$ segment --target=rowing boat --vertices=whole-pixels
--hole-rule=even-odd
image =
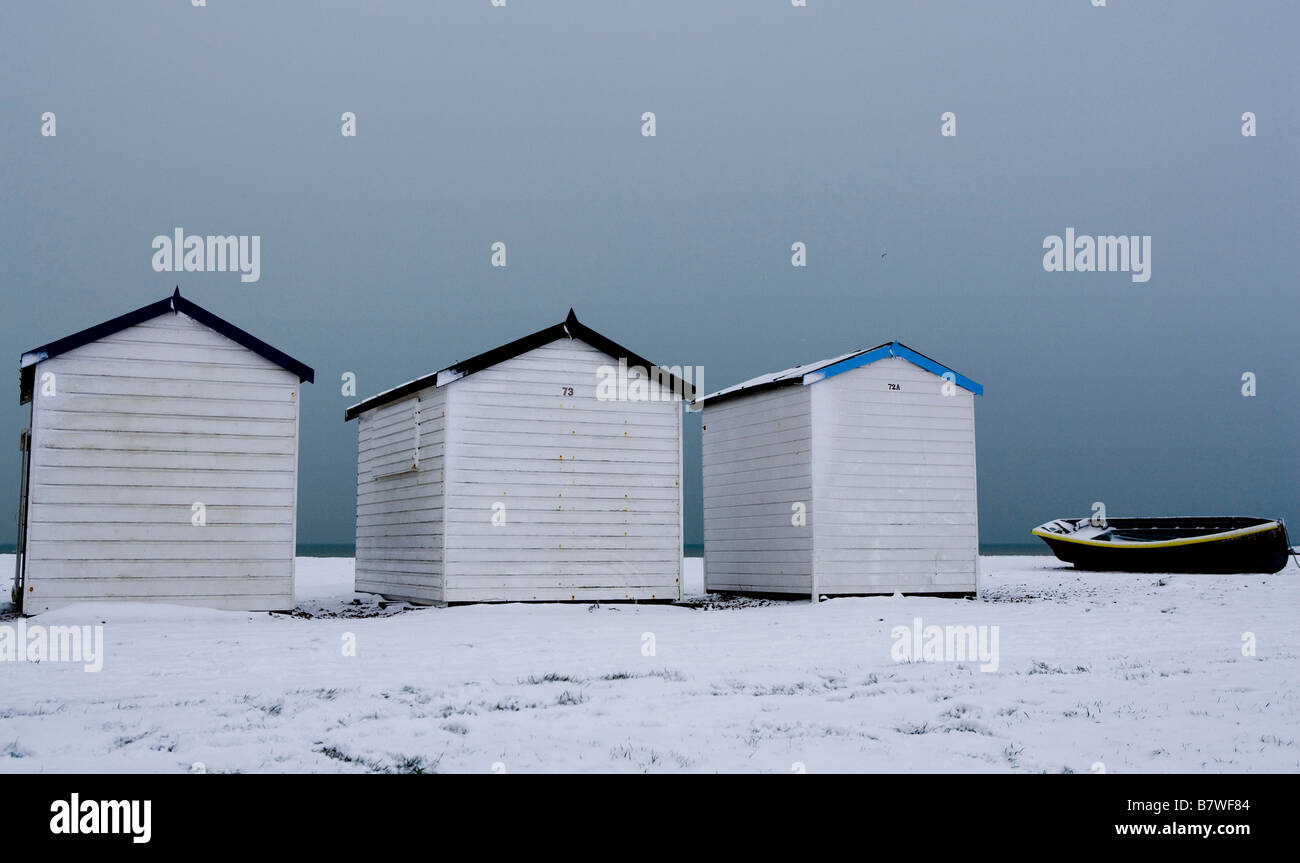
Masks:
[[[1285,567],[1291,550],[1284,522],[1280,519],[1236,517],[1158,517],[1154,518],[1058,519],[1033,528],[1032,533],[1044,540],[1058,558],[1080,569],[1099,571],[1192,573],[1276,573]]]

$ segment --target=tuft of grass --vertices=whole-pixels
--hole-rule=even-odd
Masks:
[[[349,754],[334,746],[325,746],[315,751],[331,759],[350,764],[356,764],[373,773],[406,774],[415,774],[436,773],[441,760],[442,754],[430,760],[422,756],[414,755],[392,754],[392,763],[385,763],[377,759],[363,757]]]
[[[529,685],[537,685],[547,683],[565,682],[568,683],[579,683],[583,682],[581,679],[553,672],[540,676],[531,675],[520,682]]]
[[[24,749],[15,738],[13,741],[0,747],[0,754],[12,758],[21,758],[28,757],[33,754],[30,750]]]

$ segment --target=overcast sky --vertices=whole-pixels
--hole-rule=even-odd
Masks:
[[[984,384],[976,409],[981,535],[985,543],[1028,543],[1033,525],[1105,502],[1109,514],[1238,514],[1300,519],[1297,280],[1300,3],[1167,0],[931,2],[740,0],[535,0],[360,3],[176,1],[5,3],[0,12],[0,342],[16,366],[21,352],[166,296],[179,283],[183,294],[317,369],[317,384],[303,387],[298,541],[353,541],[356,423],[344,424],[340,375],[355,371],[361,398],[556,322],[573,306],[584,322],[658,363],[703,365],[708,391],[772,370],[898,339]],[[261,280],[243,285],[235,273],[155,273],[151,240],[180,226],[188,232],[261,235]],[[1128,273],[1045,272],[1043,239],[1076,232],[1151,236],[1150,281],[1135,283]],[[686,419],[686,541],[700,543],[699,420]],[[0,462],[0,488],[17,502],[19,430],[29,422],[14,373],[6,417],[12,444]],[[490,245],[507,242],[508,267],[490,267]],[[807,267],[791,267],[793,242],[807,243]],[[356,137],[340,134],[342,112],[357,115]],[[42,113],[55,112],[57,135],[41,136]],[[956,137],[941,135],[942,113],[956,114]],[[1258,395],[1242,396],[1242,373],[1255,373]],[[656,137],[640,134],[645,111],[656,113]],[[1242,113],[1256,114],[1257,135],[1242,136]],[[14,525],[5,518],[0,542],[13,542]]]

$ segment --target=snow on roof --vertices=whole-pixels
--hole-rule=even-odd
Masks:
[[[768,386],[786,381],[790,381],[839,362],[858,356],[873,349],[863,349],[809,364],[802,364],[780,371],[763,374],[716,392],[696,399],[699,402],[759,386]]]

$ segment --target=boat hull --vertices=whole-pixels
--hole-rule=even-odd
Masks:
[[[1059,559],[1083,570],[1152,573],[1197,573],[1220,574],[1277,573],[1286,566],[1291,553],[1284,523],[1258,519],[1154,519],[1111,519],[1106,524],[1124,535],[1140,536],[1146,533],[1160,538],[1147,541],[1105,542],[1073,539],[1067,534],[1050,536],[1049,525],[1061,525],[1060,521],[1041,526],[1034,531]],[[1086,526],[1087,519],[1065,521]]]

